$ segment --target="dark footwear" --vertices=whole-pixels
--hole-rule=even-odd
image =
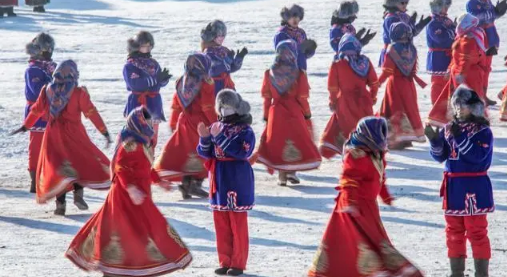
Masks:
[[[190,189],[189,193],[194,196],[200,197],[201,198],[205,198],[209,197],[209,193],[202,189],[202,185],[203,181],[202,179],[198,179],[192,178],[190,184]]]
[[[292,173],[287,173],[286,176],[287,181],[288,181],[292,184],[300,184],[300,179],[297,177],[295,172],[290,172]]]
[[[489,275],[489,260],[483,259],[474,259],[475,271],[475,277],[488,277]]]
[[[66,211],[66,202],[62,202],[56,201],[56,209],[54,211],[54,215],[57,215],[64,216]]]
[[[4,17],[5,9],[4,8],[0,8],[0,18],[3,18]]]
[[[14,8],[12,7],[8,7],[10,8],[6,8],[5,7],[4,12],[6,12],[8,17],[15,17],[18,15],[14,13]]]
[[[279,186],[283,186],[283,187],[287,186],[287,172],[285,172],[279,171],[278,180],[278,184]]]
[[[74,190],[74,203],[76,207],[78,207],[79,210],[88,210],[88,208],[89,208],[87,204],[84,200],[83,195],[84,197],[84,192],[83,188],[79,188]]]
[[[44,7],[45,6],[40,6],[39,9],[40,14],[41,13],[45,13],[46,11]]]
[[[188,176],[184,176],[182,182],[182,184],[178,186],[179,190],[182,194],[183,199],[191,199],[192,197],[189,192],[190,190],[191,182],[191,178]]]
[[[487,96],[486,99],[486,106],[493,106],[497,104],[497,102],[488,98]]]
[[[465,269],[465,258],[450,258],[451,275],[448,277],[465,277],[464,273]]]
[[[220,275],[227,275],[227,273],[229,269],[230,268],[223,267],[221,268],[219,268],[214,271],[215,274]]]
[[[29,174],[30,172],[31,184],[30,189],[30,193],[36,193],[36,171],[30,171]]]
[[[228,276],[239,276],[243,274],[243,270],[232,268],[228,270],[227,273]]]

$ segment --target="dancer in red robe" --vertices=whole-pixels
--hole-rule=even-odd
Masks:
[[[54,73],[52,84],[43,87],[37,101],[33,106],[22,127],[12,133],[13,134],[27,131],[42,117],[47,119],[48,123],[43,138],[37,171],[36,187],[37,203],[44,203],[57,196],[55,215],[64,215],[66,208],[65,196],[67,191],[74,187],[74,204],[83,211],[89,208],[83,198],[83,186],[94,189],[108,189],[110,185],[109,159],[91,142],[81,121],[82,114],[89,118],[98,130],[106,137],[108,146],[111,140],[106,127],[100,115],[90,99],[90,95],[85,87],[78,86],[79,73],[75,62],[71,60],[66,60],[57,67]]]
[[[286,40],[279,43],[276,50],[277,54],[275,62],[271,68],[265,72],[261,93],[264,100],[264,119],[267,123],[259,145],[257,162],[267,165],[270,171],[279,170],[279,185],[285,186],[289,180],[292,184],[300,182],[296,175],[296,171],[312,170],[320,167],[321,157],[313,140],[309,125],[311,113],[308,101],[309,95],[309,87],[306,75],[297,65],[297,43],[293,40]]]
[[[322,156],[329,159],[337,154],[342,154],[343,145],[361,118],[373,115],[373,105],[375,104],[379,85],[376,72],[371,62],[365,55],[361,55],[362,46],[358,39],[352,34],[345,34],[340,41],[337,54],[329,72],[328,84],[328,88],[330,95],[330,108],[333,113],[327,125],[320,142],[320,152]]]
[[[507,121],[507,85],[505,85],[499,93],[498,96],[498,98],[502,100],[502,102],[500,112],[500,120],[503,121]],[[507,65],[507,56],[504,57],[505,65],[506,67]]]
[[[428,123],[437,127],[442,127],[452,120],[453,113],[450,101],[454,91],[459,85],[464,84],[478,94],[481,99],[485,100],[485,76],[488,70],[486,55],[485,40],[485,35],[484,30],[478,27],[479,19],[470,14],[464,14],[458,19],[457,36],[452,48],[452,59],[449,67],[450,79],[431,110],[428,117]]]
[[[168,189],[170,184],[160,180],[157,174],[152,168],[153,155],[150,148],[154,133],[151,116],[145,107],[139,107],[134,109],[128,117],[126,125],[120,133],[111,167],[113,184],[104,204],[98,212],[92,216],[75,237],[66,253],[66,257],[83,270],[104,272],[104,276],[159,276],[187,267],[192,260],[192,256],[181,238],[156,207],[151,197],[151,183],[157,183],[164,188]]]
[[[159,174],[162,179],[173,181],[178,180],[182,180],[182,185],[179,187],[184,199],[191,198],[192,195],[204,198],[209,194],[201,188],[203,180],[207,177],[207,171],[204,166],[204,160],[198,156],[196,148],[199,142],[199,136],[197,132],[197,127],[200,121],[208,125],[218,120],[214,108],[215,99],[214,92],[215,88],[213,80],[210,78],[209,73],[211,65],[211,61],[205,54],[193,54],[188,57],[185,66],[185,74],[176,82],[176,91],[173,100],[173,106],[177,105],[181,111],[176,128],[170,139],[165,145],[161,156],[156,160],[154,168]]]
[[[387,150],[387,124],[385,118],[373,117],[362,119],[346,144],[344,152],[343,171],[338,189],[340,191],[330,220],[308,276],[315,277],[362,277],[385,276],[410,277],[422,277],[422,273],[394,248],[382,224],[378,205],[376,200],[379,195],[385,204],[392,205],[392,199],[385,184],[385,154]]]
[[[386,92],[380,109],[379,114],[387,119],[389,124],[390,136],[388,140],[390,149],[403,149],[412,145],[412,141],[421,142],[425,142],[424,132],[417,101],[416,81],[423,88],[427,85],[416,75],[417,69],[417,52],[412,40],[412,28],[407,24],[402,22],[398,22],[391,25],[390,34],[393,44],[390,45],[387,51],[379,80],[381,84],[387,80]]]

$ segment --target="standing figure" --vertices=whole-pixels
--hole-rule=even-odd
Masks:
[[[209,75],[211,65],[211,61],[207,55],[201,54],[194,54],[187,57],[185,65],[185,72],[183,76],[176,81],[176,91],[173,98],[173,102],[172,106],[177,106],[181,111],[174,131],[168,142],[165,145],[162,153],[156,161],[154,167],[162,179],[173,181],[182,180],[182,184],[179,187],[184,199],[191,198],[191,195],[202,197],[207,197],[208,193],[201,188],[204,178],[208,175],[204,165],[204,160],[199,157],[196,148],[199,142],[199,138],[197,126],[201,121],[208,125],[216,121],[217,116],[214,110],[214,104],[215,100],[214,91],[215,87],[213,81]]]
[[[100,115],[90,99],[90,95],[85,87],[78,86],[79,73],[76,63],[71,60],[66,60],[57,67],[53,75],[53,82],[43,87],[37,101],[32,107],[22,127],[11,133],[15,134],[26,131],[33,127],[41,117],[46,118],[48,123],[44,134],[36,176],[36,199],[38,203],[42,204],[57,196],[55,215],[65,215],[66,207],[66,192],[74,188],[74,204],[81,210],[87,210],[88,206],[83,198],[83,186],[94,189],[109,189],[110,183],[109,160],[91,141],[81,120],[82,115],[89,119],[107,140],[106,148],[112,140]]]
[[[311,113],[308,99],[310,90],[305,72],[298,67],[297,43],[291,39],[280,42],[277,47],[275,61],[270,70],[265,71],[261,93],[264,100],[263,109],[266,126],[261,138],[257,161],[267,166],[272,171],[279,170],[279,185],[286,186],[287,180],[294,184],[300,183],[300,179],[296,175],[296,171],[304,171],[318,168],[321,163],[321,157],[314,142],[310,125]]]
[[[377,75],[373,66],[367,56],[361,54],[362,45],[354,35],[350,34],[345,34],[342,38],[339,45],[337,58],[332,65],[329,74],[328,85],[329,95],[329,107],[333,113],[322,136],[319,149],[322,156],[329,159],[338,154],[342,154],[343,146],[349,135],[355,128],[360,119],[364,117],[373,115],[373,106],[377,100],[377,93],[379,86]]]
[[[241,96],[233,90],[225,89],[217,95],[215,108],[219,116],[219,121],[214,123],[210,126],[202,122],[198,126],[200,140],[197,148],[199,155],[207,160],[206,165],[209,172],[210,190],[209,194],[215,227],[217,249],[220,267],[214,272],[219,275],[240,276],[246,268],[249,250],[249,242],[247,212],[253,208],[254,202],[254,176],[252,168],[248,160],[255,147],[255,135],[250,126],[252,122],[249,103],[243,100]]]
[[[447,245],[452,277],[464,277],[465,265],[465,260],[467,256],[466,244],[467,238],[471,245],[475,266],[475,277],[488,277],[489,260],[491,256],[491,248],[488,236],[488,227],[487,215],[495,210],[492,185],[487,172],[492,162],[493,148],[493,135],[489,126],[489,122],[485,117],[485,106],[478,94],[462,84],[454,93],[452,97],[452,106],[454,110],[454,120],[446,125],[443,130],[434,131],[428,124],[425,131],[431,145],[430,152],[433,158],[440,163],[445,162],[444,178],[440,191],[440,195],[443,199],[443,208],[445,212]]]
[[[31,42],[26,45],[26,53],[30,56],[29,65],[25,72],[25,95],[27,103],[25,107],[25,118],[27,117],[32,107],[37,100],[41,91],[42,87],[51,82],[53,73],[56,67],[56,63],[52,59],[55,43],[53,38],[49,35],[45,33],[40,33]],[[40,118],[30,129],[30,139],[28,151],[28,169],[31,180],[30,193],[36,193],[36,174],[38,161],[45,129],[47,122],[44,118]]]
[[[9,17],[15,17],[18,15],[14,13],[14,6],[18,6],[18,0],[0,0],[0,19],[4,17],[4,13],[5,14]]]
[[[45,11],[44,5],[49,4],[50,2],[50,0],[25,0],[25,4],[29,6],[33,6],[33,11],[36,12],[44,13]]]
[[[500,110],[500,120],[503,121],[507,121],[507,86],[506,84],[498,94],[498,98],[502,100],[502,102]],[[507,56],[505,56],[504,59],[505,62],[504,65],[507,66]]]
[[[489,76],[492,69],[491,68],[493,56],[497,55],[500,45],[500,38],[495,23],[497,19],[505,15],[507,11],[507,0],[497,1],[496,7],[491,0],[469,0],[466,5],[466,11],[479,19],[479,23],[478,26],[484,30],[486,34],[484,44],[487,50],[486,65],[487,69],[484,76],[484,83],[483,90],[487,105],[494,105],[497,103],[487,97],[487,90],[489,82]]]
[[[366,31],[363,27],[357,34],[355,28],[352,24],[357,18],[357,14],[359,11],[359,7],[358,3],[354,0],[345,0],[340,3],[339,9],[335,10],[333,13],[331,21],[330,38],[330,44],[335,53],[338,53],[339,49],[339,44],[341,39],[345,34],[349,33],[353,35],[358,35],[359,40],[363,46],[367,45],[372,38],[377,34],[375,33],[371,33],[370,34],[371,30]],[[361,38],[365,31],[367,33]]]
[[[452,59],[449,68],[449,72],[450,78],[429,113],[428,120],[429,124],[440,127],[445,126],[448,122],[452,120],[453,114],[450,101],[454,91],[459,85],[464,84],[469,87],[477,93],[481,99],[485,100],[484,83],[488,68],[486,55],[485,38],[485,34],[482,28],[478,27],[479,20],[471,14],[463,14],[458,20],[457,33],[457,37],[452,47]]]
[[[124,113],[125,118],[135,107],[144,106],[149,110],[152,116],[153,126],[155,133],[152,144],[151,150],[154,151],[158,141],[158,135],[159,123],[166,120],[164,115],[162,99],[160,93],[160,89],[168,84],[169,80],[172,76],[166,68],[162,70],[158,62],[152,58],[151,53],[155,43],[152,34],[146,31],[141,31],[135,36],[127,41],[128,45],[128,56],[127,61],[123,69],[123,76],[126,83],[127,90],[130,91]]]
[[[176,231],[167,221],[162,213],[158,210],[151,197],[151,186],[153,182],[168,190],[170,184],[159,179],[157,173],[153,171],[152,166],[153,157],[150,150],[152,137],[155,133],[151,120],[151,116],[145,107],[138,107],[131,112],[127,119],[127,123],[119,135],[111,167],[112,177],[112,187],[101,209],[90,218],[73,239],[65,255],[77,266],[86,271],[96,271],[103,272],[105,276],[160,276],[186,267],[192,262],[192,257],[188,249]]]
[[[211,76],[215,83],[215,95],[224,88],[235,89],[235,85],[231,78],[231,74],[241,69],[244,58],[248,53],[247,47],[243,47],[241,51],[239,50],[235,52],[222,45],[227,33],[227,28],[224,22],[220,20],[215,20],[201,30],[201,46],[203,53],[207,55],[211,60],[212,63],[211,68]]]
[[[301,6],[294,4],[290,8],[284,7],[280,13],[282,18],[281,27],[276,34],[274,38],[274,46],[276,50],[278,46],[283,40],[292,39],[297,43],[297,58],[298,56],[297,64],[299,69],[306,72],[307,68],[307,59],[310,59],[315,53],[317,46],[316,41],[307,38],[306,32],[301,28],[299,26],[300,21],[302,21],[304,17],[304,10]]]
[[[452,56],[452,46],[456,36],[455,32],[456,26],[454,22],[446,15],[452,3],[452,0],[431,0],[430,5],[432,12],[432,18],[426,29],[426,33],[427,45],[429,49],[427,57],[427,70],[431,77],[431,103],[434,104],[447,83],[449,77],[447,72]]]
[[[427,17],[421,16],[420,20],[416,24],[417,16],[417,12],[414,12],[411,17],[407,13],[407,5],[409,4],[409,0],[384,0],[384,3],[383,7],[385,8],[383,28],[383,38],[384,46],[381,52],[379,63],[379,67],[383,67],[384,61],[389,46],[392,42],[390,31],[391,31],[391,25],[395,23],[402,22],[410,26],[411,33],[412,37],[416,37],[425,27],[431,21],[431,17]]]
[[[402,22],[398,22],[391,25],[390,33],[393,44],[388,48],[381,74],[379,78],[379,83],[382,84],[387,80],[386,90],[383,101],[380,108],[379,114],[388,120],[390,135],[388,139],[390,149],[403,149],[412,145],[412,141],[419,142],[425,142],[424,132],[417,101],[416,81],[423,88],[427,85],[416,75],[417,71],[417,50],[413,44],[412,35],[412,31],[409,25]]]
[[[394,248],[383,226],[377,200],[379,196],[385,204],[392,205],[393,199],[388,192],[385,175],[388,127],[385,119],[377,117],[366,117],[359,122],[356,129],[351,135],[345,146],[343,164],[343,171],[340,178],[340,183],[337,188],[340,192],[319,248],[318,249],[312,266],[307,276],[312,277],[356,277],[379,276],[422,277],[422,273]]]

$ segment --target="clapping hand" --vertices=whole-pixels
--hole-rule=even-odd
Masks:
[[[437,126],[436,130],[434,130],[430,125],[427,125],[424,130],[424,132],[429,141],[432,141],[438,138],[440,130]]]
[[[236,54],[236,58],[241,58],[241,59],[245,57],[249,52],[247,48],[245,47],[244,47],[240,50],[242,51],[238,50]]]
[[[210,132],[213,137],[215,137],[220,134],[220,131],[221,133],[223,127],[221,123],[214,123],[211,128],[211,131]]]
[[[164,68],[164,69],[158,72],[157,77],[157,81],[160,82],[164,82],[169,80],[172,76],[167,68]]]
[[[197,127],[198,133],[201,138],[206,138],[210,136],[210,133],[208,127],[207,128],[203,122],[200,122]]]
[[[367,45],[375,36],[378,33],[374,32],[372,34],[370,29],[369,28],[364,36],[365,37],[360,38],[359,40],[362,45],[363,46]]]

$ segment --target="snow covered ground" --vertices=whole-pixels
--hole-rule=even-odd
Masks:
[[[63,254],[74,235],[84,223],[100,206],[106,196],[105,192],[85,191],[86,199],[90,205],[90,211],[81,212],[69,204],[66,218],[53,216],[54,203],[41,207],[28,192],[29,180],[26,170],[28,135],[9,137],[7,133],[21,124],[25,102],[23,76],[27,62],[24,47],[38,31],[47,31],[56,38],[55,61],[71,58],[77,60],[81,74],[81,84],[86,85],[113,135],[117,134],[123,123],[122,114],[127,95],[122,77],[122,69],[126,54],[126,40],[142,28],[153,32],[156,42],[153,56],[176,75],[181,74],[186,56],[199,48],[199,31],[209,21],[218,17],[225,20],[229,28],[225,45],[233,48],[248,47],[250,51],[242,70],[233,76],[239,90],[252,105],[255,119],[254,128],[259,136],[262,130],[260,89],[263,72],[273,61],[272,37],[279,25],[279,10],[289,2],[280,0],[262,1],[207,0],[203,2],[139,0],[56,0],[47,7],[47,14],[34,14],[26,7],[17,8],[19,18],[0,19],[0,276],[99,276],[78,270]],[[301,173],[302,185],[283,188],[276,186],[276,177],[269,175],[263,167],[255,166],[257,206],[250,214],[251,249],[247,273],[251,276],[303,276],[310,265],[328,219],[336,194],[334,190],[341,167],[337,158],[324,162],[319,171]],[[405,151],[392,151],[388,156],[388,182],[397,200],[394,207],[382,207],[382,216],[386,228],[396,246],[430,276],[445,276],[448,268],[446,254],[443,217],[438,192],[443,167],[432,161],[428,153],[428,144],[418,144]],[[193,251],[194,261],[188,269],[173,275],[178,276],[210,276],[217,265],[212,218],[204,200],[182,201],[177,191],[168,193],[155,189],[154,197],[159,207]],[[298,2],[307,9],[302,26],[319,44],[317,54],[308,63],[312,95],[311,102],[317,133],[321,133],[329,117],[326,86],[328,70],[333,54],[328,44],[328,31],[331,12],[337,7],[337,0],[307,0]],[[507,132],[498,119],[498,110],[492,110],[493,128],[496,137],[494,163],[490,173],[494,184],[497,211],[490,218],[490,237],[493,249],[491,276],[506,276],[507,268],[507,177]],[[361,7],[356,27],[366,26],[380,32],[382,20],[381,0],[359,0]],[[507,73],[500,59],[506,54],[503,50],[495,59],[490,86],[493,95],[504,85]],[[424,74],[426,45],[424,33],[415,40],[420,52],[421,77],[429,82],[429,76]],[[379,34],[364,50],[373,61],[377,61],[382,39]],[[429,89],[419,90],[419,103],[423,119],[427,114],[430,105]],[[175,79],[162,91],[167,116]],[[429,13],[428,1],[411,1],[409,9]],[[106,143],[90,123],[85,123],[94,141],[100,145]],[[449,12],[454,16],[464,11],[465,0],[457,0]],[[502,38],[507,40],[507,19],[501,19],[498,24]],[[168,126],[162,126],[160,142],[164,143],[169,137]],[[468,273],[472,276],[472,262],[468,261]],[[106,154],[113,155],[110,148]]]

